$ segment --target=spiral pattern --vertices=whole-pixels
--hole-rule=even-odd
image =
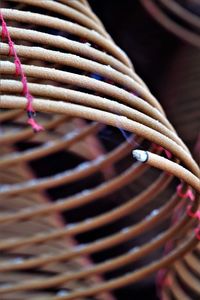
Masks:
[[[141,0],[141,2],[146,9],[152,16],[156,21],[160,23],[163,27],[171,32],[183,40],[190,44],[199,48],[200,46],[200,25],[199,12],[200,6],[199,2],[194,0],[190,1],[186,0],[187,1],[169,0]]]

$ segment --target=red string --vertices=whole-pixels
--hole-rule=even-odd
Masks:
[[[187,208],[187,213],[189,217],[196,219],[200,221],[200,209],[199,209],[195,212],[192,211],[192,205],[188,205]]]
[[[21,63],[18,57],[14,59],[16,60],[14,61],[16,69],[16,76],[18,76],[22,74],[22,70]]]
[[[22,80],[23,88],[22,92],[25,96],[28,92],[28,88],[27,79],[22,73]]]
[[[2,13],[0,11],[0,16],[2,23],[2,40],[4,40],[8,35],[7,27],[5,21],[4,21]]]
[[[34,131],[34,132],[38,132],[42,130],[44,130],[44,128],[36,122],[34,118],[35,112],[32,105],[34,99],[30,92],[28,87],[27,78],[22,68],[21,62],[17,54],[14,43],[11,38],[10,34],[8,30],[7,25],[3,17],[3,15],[1,11],[0,13],[0,17],[2,24],[2,39],[3,41],[6,37],[8,39],[9,51],[9,56],[14,56],[15,70],[16,77],[17,76],[21,75],[21,80],[23,87],[22,92],[25,97],[26,97],[27,101],[26,112],[27,110],[28,119],[27,123],[31,126]]]
[[[200,209],[199,209],[195,212],[192,211],[192,205],[188,205],[187,208],[187,215],[192,218],[194,219],[198,219],[196,220],[200,221]],[[200,240],[200,225],[198,225],[194,230],[195,234],[197,239]]]
[[[159,145],[154,144],[156,150],[160,151],[164,151],[164,152],[168,159],[171,159],[172,157],[172,155],[170,151],[166,149]]]
[[[195,228],[194,233],[195,231],[196,237],[200,242],[200,227],[196,227],[198,228]]]
[[[31,124],[31,126],[35,132],[39,132],[39,131],[43,130],[43,127],[37,123],[36,122],[34,118],[33,117],[31,118],[29,117],[27,122],[30,126]]]
[[[156,279],[157,285],[159,287],[159,291],[161,289],[166,282],[165,281],[167,272],[166,269],[162,269],[158,271]]]
[[[12,40],[10,40],[8,41],[9,47],[9,51],[8,55],[11,56],[15,56],[15,51],[14,44]]]
[[[177,193],[180,198],[185,199],[189,198],[191,202],[194,202],[195,198],[194,194],[191,188],[189,186],[184,194],[182,191],[182,184],[179,184],[177,187]],[[192,211],[192,205],[188,205],[186,209],[187,215],[192,218],[196,219],[200,221],[200,209],[199,209],[195,212]],[[196,227],[194,231],[195,231],[196,236],[199,241],[200,239],[200,228]]]
[[[177,186],[177,193],[180,198],[184,199],[188,198],[193,202],[195,199],[194,193],[193,193],[192,189],[188,187],[186,192],[184,194],[182,191],[182,186],[184,185],[180,184]]]
[[[158,298],[161,298],[159,299],[164,300],[164,296],[162,295],[162,291],[163,287],[170,287],[172,284],[171,279],[168,275],[167,277],[167,269],[162,269],[157,273],[156,280],[156,287]],[[184,205],[184,201],[180,202],[176,208],[172,217],[171,224],[172,227],[178,220],[183,211]],[[167,242],[164,248],[164,256],[167,255],[173,248],[174,244],[175,243],[171,240]]]
[[[164,300],[164,298],[162,294],[162,289],[165,285],[165,287],[170,287],[172,284],[171,278],[167,275],[167,271],[166,269],[162,269],[158,271],[156,278],[157,294],[158,298],[161,298],[159,299]]]

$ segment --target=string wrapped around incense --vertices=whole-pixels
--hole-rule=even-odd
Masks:
[[[197,82],[198,82],[200,64],[199,63],[199,52],[197,49],[187,45],[178,51],[174,56],[166,78],[167,83],[162,92],[163,102],[165,106],[167,114],[172,121],[180,135],[190,148],[196,159],[197,163],[199,163],[200,156],[199,139],[199,122],[200,114],[198,106],[200,106],[198,99],[199,91]],[[199,270],[200,266],[199,259],[199,245],[194,250],[185,255],[184,258],[178,261],[172,266],[168,272],[165,269],[165,278],[161,287],[160,290],[164,299],[197,299],[200,295],[199,289],[200,285],[199,276]],[[180,114],[176,115],[172,112],[178,110],[179,110]],[[187,72],[183,72],[183,70],[187,70]],[[191,233],[188,230],[188,235]],[[178,75],[177,70],[179,70]]]

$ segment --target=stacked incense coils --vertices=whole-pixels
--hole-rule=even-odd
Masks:
[[[182,45],[171,60],[171,65],[168,69],[165,79],[165,83],[162,92],[162,99],[165,110],[170,120],[183,140],[189,147],[199,165],[200,160],[200,125],[199,121],[200,117],[199,102],[199,88],[198,83],[200,63],[199,62],[199,49],[190,45]],[[200,6],[198,1],[170,1],[161,0],[157,1],[146,1],[141,1],[154,18],[162,25],[173,33],[194,46],[200,46],[200,25],[199,10]],[[160,273],[162,277],[158,287],[161,292],[160,295],[162,299],[199,299],[200,295],[200,288],[199,271],[200,267],[199,254],[199,245],[194,250],[185,255],[183,259],[174,263],[170,270],[162,270]],[[184,199],[187,198],[187,193],[182,195]],[[187,235],[191,234],[190,229]],[[186,237],[183,235],[182,240]]]
[[[165,77],[165,84],[162,91],[162,98],[164,107],[166,112],[177,131],[189,148],[199,165],[200,161],[200,104],[199,100],[200,92],[199,86],[200,74],[200,54],[199,49],[187,45],[182,47],[174,54],[167,73]]]
[[[200,17],[199,19],[200,13],[200,6],[199,1],[193,0],[180,1],[178,0],[141,0],[141,2],[154,19],[158,22],[166,29],[170,31],[174,34],[188,43],[192,44],[193,46],[200,47]]]
[[[200,107],[199,96],[200,92],[198,84],[199,80],[200,60],[199,50],[189,45],[183,47],[177,52],[172,60],[166,79],[167,84],[165,85],[162,96],[167,114],[180,135],[190,148],[192,153],[198,164],[200,163],[200,146],[199,142],[200,136]],[[165,278],[162,290],[164,299],[199,299],[200,295],[200,285],[199,272],[200,268],[199,251],[199,245],[193,251],[188,253],[182,260],[176,262],[171,270],[165,274]],[[176,113],[178,110],[179,114]]]
[[[179,260],[174,263],[172,268],[165,273],[162,281],[160,293],[161,299],[167,299],[165,300],[173,299],[177,299],[177,300],[181,299],[188,300],[199,299],[200,291],[199,273],[200,267],[199,256],[200,250],[198,245],[194,250],[185,255],[183,259]],[[190,232],[189,230],[188,234],[189,236]]]
[[[0,289],[1,299],[57,300],[62,299],[111,299],[109,292],[144,279],[160,269],[168,267],[175,261],[197,245],[199,236],[198,220],[196,216],[199,203],[199,169],[188,150],[168,121],[162,108],[136,73],[126,55],[114,43],[90,8],[86,1],[52,1],[20,0],[18,1],[3,1],[1,12],[5,23],[1,31],[5,35],[0,47],[1,59],[1,150],[0,172],[1,180],[0,192],[1,210],[0,218],[1,236],[1,259],[0,266],[1,282]],[[47,166],[51,164],[51,154],[69,151],[87,159],[87,163],[78,163],[74,166],[67,157],[60,171],[54,172]],[[118,130],[132,134],[122,143],[105,149],[100,136],[109,127],[113,134]],[[31,114],[31,119],[36,120],[44,129],[36,134],[27,126],[25,110],[29,99],[37,115]],[[38,160],[42,163],[46,158],[50,160],[44,165],[47,169],[43,176],[36,176],[32,173]],[[180,204],[184,207],[190,206],[190,212],[184,209],[171,227],[170,218]],[[166,243],[174,243],[172,249],[164,256],[155,255],[156,251],[163,248]],[[141,157],[134,154],[138,161],[131,156],[134,149],[140,149],[149,159],[144,163],[140,163]],[[127,157],[129,164],[120,169],[118,165]],[[118,198],[128,190],[133,191],[120,202]],[[182,194],[189,191],[193,198],[183,199]],[[82,179],[90,181],[87,186],[79,183]],[[100,180],[96,182],[90,178],[96,174]],[[190,228],[191,235],[181,238]],[[54,190],[54,202],[48,197]],[[23,84],[27,79],[26,92]],[[64,227],[63,215],[67,221]],[[117,225],[111,231],[111,224]],[[123,248],[118,253],[116,247]],[[104,256],[97,256],[104,251]],[[26,80],[22,81],[24,72]],[[17,54],[19,62],[13,54]],[[110,196],[114,201],[109,202]],[[9,42],[8,35],[13,43]]]

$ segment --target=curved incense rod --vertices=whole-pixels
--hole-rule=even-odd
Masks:
[[[187,42],[197,47],[200,47],[200,38],[199,34],[195,32],[195,30],[188,29],[186,28],[174,21],[163,12],[161,8],[156,4],[154,0],[150,0],[148,1],[144,0],[140,0],[143,5],[147,10],[155,19],[155,20],[161,24],[168,30],[169,30],[182,39]],[[174,10],[173,6],[171,5],[170,1],[158,0],[168,6],[170,5],[170,9]],[[185,13],[184,12],[184,20],[188,20],[191,24],[191,14],[190,14],[188,19],[188,12],[186,17]],[[199,21],[197,25],[195,15],[192,23],[198,26],[199,26]],[[180,15],[180,10],[177,10],[177,8],[175,8],[177,16],[178,15]],[[181,15],[183,18],[183,12],[182,10]]]
[[[181,259],[176,262],[169,271],[166,272],[167,281],[171,282],[169,286],[164,284],[161,288],[161,294],[165,296],[167,292],[169,295],[169,300],[171,300],[173,295],[177,300],[180,295],[183,296],[183,299],[190,300],[194,298],[194,297],[198,298],[200,294],[200,286],[199,277],[200,263],[198,255],[198,248],[199,242],[197,247],[192,251],[187,254]],[[190,229],[187,234],[188,236],[192,233]],[[181,242],[181,238],[178,242],[179,243]]]
[[[135,165],[128,169],[127,171],[113,179],[107,182],[102,184],[95,188],[88,191],[79,193],[67,198],[61,199],[55,203],[51,203],[41,206],[36,207],[31,209],[25,209],[18,212],[2,215],[0,215],[0,223],[11,221],[17,221],[40,215],[44,215],[58,211],[67,210],[74,208],[79,207],[88,203],[95,200],[112,193],[112,192],[117,190],[129,183],[140,176],[149,166],[143,166],[134,164]],[[66,178],[71,181],[75,179],[70,176],[71,174]],[[45,184],[49,187],[49,180],[46,180]],[[80,174],[82,175],[83,171],[78,173],[79,178],[81,177]],[[86,172],[84,170],[84,176],[86,175],[87,169]],[[37,190],[37,185],[35,185],[35,189]],[[11,192],[11,194],[16,194],[16,190],[15,193]],[[23,190],[24,193],[27,190]],[[9,192],[6,193],[9,194]]]
[[[39,7],[44,9],[47,11],[52,11],[61,15],[62,15],[63,19],[66,17],[71,19],[77,23],[87,28],[92,29],[99,33],[103,36],[109,38],[109,36],[101,25],[97,24],[92,20],[86,16],[71,8],[69,6],[63,5],[60,3],[50,1],[24,0],[13,0],[11,1],[25,4],[32,5],[35,7]]]
[[[150,138],[152,143],[156,143],[161,145],[172,153],[178,158],[182,160],[188,168],[198,176],[199,176],[199,168],[196,163],[192,160],[190,155],[178,145],[164,135],[157,132],[143,125],[128,119],[128,118],[110,113],[104,111],[103,115],[105,124],[113,126],[120,124],[120,127],[124,129],[134,133],[148,140]],[[83,117],[94,121],[100,121],[102,117],[102,112],[98,111],[97,109],[93,109],[88,107],[80,107],[79,105],[70,103],[66,104],[62,102],[57,102],[49,100],[35,99],[34,102],[34,106],[37,111],[54,112],[65,113],[69,116]],[[26,100],[21,97],[1,96],[1,107],[6,108],[24,108],[26,104]]]
[[[200,287],[198,278],[197,278],[191,273],[187,270],[182,262],[176,262],[175,267],[174,265],[175,272],[176,270],[178,274],[182,281],[190,287],[193,291],[200,295]]]
[[[140,208],[155,197],[165,189],[170,183],[172,178],[166,174],[162,174],[147,190],[135,197],[129,200],[127,204],[124,204],[119,207],[101,215],[79,223],[71,225],[66,226],[66,228],[55,231],[49,233],[39,234],[33,237],[24,239],[5,240],[4,242],[0,242],[0,250],[19,247],[27,244],[34,243],[40,243],[50,239],[53,239],[69,235],[76,235],[88,231],[115,221],[131,213]],[[167,217],[166,213],[168,208],[172,206],[172,207],[176,205],[179,198],[175,195],[169,203],[163,208],[164,216]],[[142,226],[143,222],[137,225]],[[158,214],[155,220],[160,215]],[[149,221],[147,219],[144,223]],[[150,219],[153,220],[154,216]]]
[[[164,125],[150,117],[147,116],[143,113],[141,113],[134,109],[131,110],[130,108],[124,105],[116,102],[114,104],[113,101],[106,98],[102,99],[101,97],[88,94],[76,91],[71,91],[70,89],[66,89],[55,87],[49,85],[33,84],[29,84],[29,89],[33,95],[43,97],[47,97],[68,102],[82,104],[80,105],[85,105],[103,110],[106,110],[110,112],[114,112],[125,116],[131,119],[147,126],[157,131],[162,133],[173,140],[178,144],[179,144],[185,148],[182,142],[173,131],[167,129]],[[8,93],[22,93],[22,84],[15,81],[9,81],[1,80],[1,86],[0,91]]]
[[[88,40],[88,41],[97,45],[103,48],[107,52],[111,54],[118,59],[128,66],[130,66],[129,60],[126,55],[122,52],[120,48],[115,45],[114,43],[98,34],[96,31],[89,30],[82,26],[66,21],[60,19],[39,14],[35,13],[19,11],[12,9],[1,9],[4,16],[5,20],[13,20],[21,22],[29,23],[41,26],[45,26],[50,28],[64,31],[71,34],[76,35],[80,38]]]
[[[192,270],[193,272],[199,275],[200,275],[200,262],[194,253],[190,253],[184,257],[184,261],[188,267],[189,266]]]
[[[133,153],[134,158],[141,162],[146,163],[153,167],[163,170],[170,173],[179,178],[185,182],[189,185],[191,185],[200,195],[200,192],[199,177],[194,176],[192,173],[185,168],[172,161],[170,161],[167,159],[156,154],[152,153],[148,151],[138,150],[134,150]],[[200,172],[199,175],[200,177]]]
[[[112,98],[116,98],[117,101],[128,104],[130,106],[152,117],[156,120],[159,121],[171,130],[175,130],[173,128],[162,114],[142,99],[127,92],[122,89],[104,82],[99,82],[99,81],[86,76],[74,74],[72,73],[59,71],[54,69],[53,72],[50,68],[46,68],[31,66],[31,67],[22,65],[27,75],[31,77],[40,78],[57,81],[66,84],[74,85],[80,88],[85,88],[104,95],[108,96]],[[12,75],[15,71],[15,65],[8,62],[5,63],[3,61],[1,64],[1,74],[7,74]],[[3,106],[3,101],[1,101],[1,105]],[[118,127],[120,127],[120,122],[119,125]]]
[[[173,0],[167,1],[169,0],[159,0],[162,4],[170,10],[179,17],[181,17],[183,20],[196,27],[199,29],[200,29],[200,20],[198,16],[192,13],[188,10],[186,9],[177,2]]]
[[[77,41],[73,41],[67,38],[50,34],[39,32],[35,30],[26,29],[22,29],[14,27],[8,27],[11,37],[16,40],[22,40],[31,42],[35,42],[39,44],[50,46],[55,46],[55,42],[57,48],[76,54],[80,56],[87,57],[92,60],[101,63],[105,65],[109,65],[113,68],[131,77],[141,84],[147,88],[145,84],[133,70],[129,68],[125,65],[116,59],[112,56],[106,53],[92,47],[87,43],[82,43]],[[2,32],[2,27],[0,27],[0,32]]]
[[[83,139],[90,134],[92,134],[97,132],[103,127],[96,123],[89,126],[88,126],[82,130],[75,132],[74,135],[70,134],[67,135],[57,141],[55,141],[49,144],[48,142],[41,147],[37,147],[37,148],[33,150],[29,150],[22,152],[17,153],[17,152],[3,156],[0,162],[0,169],[7,167],[7,166],[19,163],[26,162],[30,160],[34,160],[51,154],[70,147],[74,145],[73,144],[78,142],[82,139]]]
[[[38,281],[29,284],[29,282],[21,284],[16,287],[1,288],[0,293],[6,293],[16,291],[19,289],[28,289],[47,288],[54,285],[60,284],[64,281],[68,281],[76,279],[82,278],[87,275],[101,274],[112,270],[118,268],[144,256],[150,253],[156,249],[160,247],[165,243],[167,238],[175,232],[183,230],[188,218],[189,217],[185,216],[172,228],[161,234],[157,237],[151,240],[148,244],[135,249],[125,254],[98,264],[92,269],[87,270],[87,269],[82,272],[76,272],[73,274],[65,274],[59,275],[47,280],[42,282]],[[12,262],[10,263],[1,263],[0,268],[1,272],[7,272],[11,270],[24,270],[28,268],[32,268],[48,263],[53,263],[59,261],[64,261],[74,257],[79,256],[83,254],[94,253],[98,251],[103,250],[105,246],[104,241],[99,240],[94,244],[87,244],[82,247],[78,247],[68,253],[64,252],[57,256],[50,255],[45,257],[38,257],[35,259],[26,259],[18,264],[13,266]],[[114,236],[111,242],[110,240],[110,247],[112,247],[114,238]],[[193,238],[193,243],[195,246],[198,242]],[[109,238],[105,238],[105,243],[109,243]],[[166,256],[170,257],[170,253]],[[176,252],[179,252],[178,248]],[[33,286],[29,286],[33,284]]]
[[[144,277],[144,274],[148,275],[155,271],[158,267],[160,268],[169,265],[173,260],[177,259],[180,255],[184,255],[188,250],[196,244],[196,240],[193,235],[186,244],[185,242],[181,247],[176,250],[178,251],[174,251],[168,256],[166,256],[159,261],[156,261],[149,266],[148,267],[144,267],[132,274],[128,274],[125,276],[117,278],[102,284],[97,285],[92,288],[88,288],[87,290],[83,290],[72,293],[61,298],[68,300],[75,299],[79,297],[83,297],[87,296],[94,295],[100,292],[103,292],[117,288],[121,288],[120,287],[137,281]],[[60,298],[56,297],[52,297],[51,300],[57,300]],[[37,299],[40,300],[47,300],[47,298],[40,298],[42,299]]]
[[[171,288],[172,295],[178,300],[178,299],[187,300],[192,300],[192,298],[188,297],[186,293],[180,288],[178,283],[175,277],[175,276],[171,277],[172,281],[173,279],[173,284]],[[171,299],[171,294],[166,291],[162,291],[164,292],[162,293],[165,298],[166,296],[166,292],[167,294],[168,295],[166,299],[169,300]]]
[[[171,283],[170,286],[163,286],[162,291],[162,295],[165,295],[166,291],[170,295],[168,300],[172,299],[171,296],[172,294],[177,300],[180,295],[184,297],[180,299],[192,300],[194,296],[198,298],[200,294],[200,289],[199,278],[195,275],[197,275],[199,271],[198,267],[199,263],[198,258],[195,258],[196,263],[194,267],[191,267],[190,262],[190,257],[194,256],[191,251],[191,254],[187,254],[183,259],[178,261],[167,275],[168,281],[169,279]],[[187,262],[190,267],[191,268],[187,268],[185,263],[186,259],[186,257],[188,257]],[[180,279],[177,282],[176,278]]]
[[[19,132],[9,133],[4,135],[0,135],[0,143],[3,145],[9,144],[21,141],[27,139],[27,140],[33,137],[34,135],[34,133],[32,129],[30,128],[26,128],[26,129],[18,131]],[[62,116],[54,118],[52,120],[48,121],[46,121],[42,123],[46,130],[51,130],[53,129],[64,122],[65,121],[69,119],[69,117],[65,116]]]
[[[80,11],[80,12],[94,20],[97,24],[98,22],[104,29],[104,27],[100,19],[94,14],[90,8],[88,3],[85,0],[84,5],[80,3],[82,2],[80,1],[72,1],[64,0],[60,0],[61,3],[66,4],[71,7],[75,9],[76,11]]]
[[[13,110],[9,111],[1,112],[0,117],[0,122],[6,122],[4,121],[12,120],[18,117],[22,114],[22,111],[20,110]]]
[[[111,80],[118,85],[122,86],[126,90],[130,90],[134,94],[138,94],[140,98],[141,98],[149,102],[152,106],[156,108],[162,112],[162,109],[156,100],[152,95],[146,88],[142,86],[133,79],[128,76],[121,73],[113,69],[108,65],[103,65],[99,63],[94,62],[88,59],[77,56],[72,54],[64,53],[56,52],[58,51],[47,50],[38,47],[16,46],[16,49],[19,55],[26,58],[31,58],[59,64],[83,71],[93,73],[97,73],[101,76],[106,78],[107,80]],[[3,43],[1,43],[0,53],[6,55],[9,53],[9,46]]]

